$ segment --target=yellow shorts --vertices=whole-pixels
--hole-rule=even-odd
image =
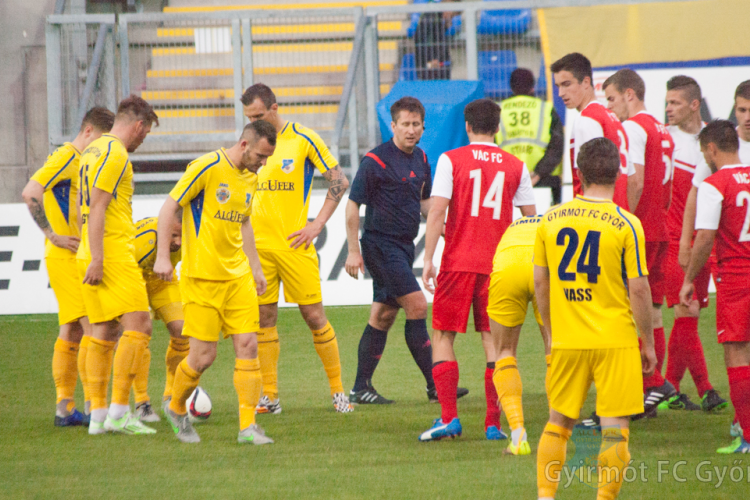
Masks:
[[[259,329],[259,314],[257,294],[252,274],[249,273],[239,278],[227,281],[217,281],[183,277],[180,282],[180,290],[183,302],[184,321],[183,334],[207,342],[218,342],[219,334],[222,330],[225,338],[231,335],[247,333],[257,333]]]
[[[180,321],[184,320],[179,282],[174,277],[172,282],[166,282],[157,278],[146,279],[146,286],[150,307],[155,313],[155,317],[162,320],[166,324],[175,321]]]
[[[81,318],[86,316],[86,309],[83,301],[82,290],[82,281],[78,275],[76,260],[74,256],[68,259],[45,258],[49,279],[50,285],[56,296],[59,310],[58,315],[59,324],[61,325],[73,322]]]
[[[99,323],[117,319],[127,313],[140,311],[149,312],[149,302],[141,270],[134,259],[132,262],[105,262],[103,268],[103,280],[99,285],[93,286],[85,284],[81,285],[83,298],[88,318],[91,323]],[[89,261],[79,259],[77,263],[79,279],[82,281],[85,276]]]
[[[552,349],[548,394],[551,408],[572,419],[578,418],[592,381],[596,388],[596,413],[601,417],[625,417],[643,412],[643,385],[640,352],[638,347],[580,350],[568,349]]]
[[[529,260],[529,250],[524,247],[512,247],[502,251],[498,257],[502,258],[502,267],[493,269],[490,280],[488,305],[487,310],[488,316],[494,321],[506,327],[513,327],[523,324],[527,313],[528,303],[531,301],[537,323],[541,325],[542,321],[537,305],[534,293],[533,263]]]
[[[258,252],[263,271],[268,284],[266,292],[259,299],[259,304],[264,305],[278,302],[280,282],[284,284],[284,297],[286,302],[307,305],[322,302],[319,265],[316,252],[304,253],[300,251],[276,251],[259,249]]]

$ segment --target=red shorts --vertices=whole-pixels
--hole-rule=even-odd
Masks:
[[[662,305],[666,286],[666,279],[665,275],[666,265],[669,243],[668,241],[645,242],[648,274],[648,280],[651,291],[653,304]]]
[[[487,311],[490,276],[477,273],[453,271],[441,271],[437,278],[436,288],[433,306],[433,329],[447,331],[465,333],[467,328],[469,312],[473,305],[475,331],[480,332],[490,331],[489,319]]]
[[[750,278],[748,273],[737,274],[729,273],[720,273],[716,281],[717,293],[716,320],[719,343],[730,342],[750,342],[750,289],[748,285]]]
[[[683,284],[685,275],[679,264],[678,256],[679,254],[679,241],[669,241],[666,264],[664,269],[665,277],[665,295],[667,300],[667,304],[670,308],[680,303],[679,294]],[[695,289],[694,299],[699,301],[700,308],[704,308],[708,306],[708,291],[710,279],[710,268],[707,264],[700,272],[694,281]]]

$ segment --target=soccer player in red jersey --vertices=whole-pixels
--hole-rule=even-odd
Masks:
[[[689,369],[701,400],[701,408],[706,411],[718,410],[727,406],[727,402],[719,396],[710,383],[703,350],[698,330],[699,310],[708,306],[708,289],[710,278],[710,269],[707,265],[694,280],[696,295],[687,308],[680,303],[679,294],[694,234],[695,200],[698,185],[707,175],[699,172],[710,172],[700,151],[698,135],[703,126],[700,114],[701,90],[696,81],[688,76],[678,75],[667,81],[666,111],[669,124],[668,129],[674,141],[672,195],[670,207],[667,213],[667,225],[670,238],[667,259],[665,293],[668,307],[674,307],[675,322],[669,338],[666,378],[678,391],[685,372]],[[669,407],[675,409],[694,409],[693,405],[683,405],[676,401]]]
[[[643,186],[642,190],[628,193],[630,210],[642,221],[645,235],[648,278],[652,296],[654,310],[652,314],[657,364],[653,375],[644,379],[644,415],[653,415],[661,401],[674,399],[673,404],[692,405],[696,410],[700,407],[688,400],[686,395],[677,396],[675,388],[662,377],[661,368],[667,353],[661,311],[665,289],[665,270],[669,241],[666,219],[671,196],[672,163],[674,141],[664,125],[652,115],[647,112],[644,104],[645,84],[642,78],[632,69],[621,69],[602,83],[609,109],[621,120],[628,137],[630,159],[636,172],[637,184]]]
[[[583,191],[577,172],[577,158],[580,147],[593,138],[604,137],[610,140],[617,146],[620,153],[621,176],[616,180],[614,202],[628,211],[628,193],[642,190],[642,185],[636,185],[637,178],[629,158],[629,150],[628,138],[617,116],[596,100],[591,63],[586,57],[578,53],[570,53],[551,65],[555,83],[559,88],[559,94],[568,109],[577,109],[581,115],[575,120],[570,145],[570,156],[573,181],[574,195],[581,195]]]
[[[730,389],[730,397],[743,432],[730,446],[718,449],[717,453],[750,453],[750,288],[748,284],[750,280],[750,166],[741,164],[738,153],[739,141],[734,125],[727,120],[717,120],[707,125],[699,134],[700,145],[706,161],[714,174],[707,178],[698,189],[696,227],[697,232],[680,296],[681,301],[685,306],[691,303],[695,287],[693,281],[701,271],[708,259],[715,241],[718,261],[717,294],[717,318],[718,341],[723,345]]]
[[[737,129],[739,140],[739,156],[743,164],[750,164],[750,80],[746,80],[738,85],[735,92],[735,118],[738,124]]]
[[[503,234],[512,221],[514,205],[519,207],[523,215],[535,215],[536,209],[531,180],[525,164],[514,156],[501,150],[493,141],[499,125],[500,107],[490,99],[479,99],[467,105],[464,112],[470,145],[446,152],[438,160],[432,192],[432,204],[427,219],[423,280],[426,290],[435,293],[433,308],[433,375],[443,416],[435,420],[434,425],[419,437],[422,442],[460,435],[462,430],[457,414],[456,399],[459,371],[453,346],[457,331],[465,334],[470,310],[473,304],[475,330],[480,332],[486,356],[485,387],[487,406],[485,429],[487,438],[493,440],[507,438],[500,430],[498,396],[493,383],[494,363],[498,357],[497,340],[491,336],[489,318],[487,314],[488,288],[495,250]],[[446,209],[448,214],[445,226],[445,247],[438,277],[433,262],[433,256],[446,219]]]

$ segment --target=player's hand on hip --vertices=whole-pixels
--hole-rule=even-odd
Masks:
[[[689,307],[693,299],[694,291],[694,287],[693,283],[684,283],[680,291],[679,295],[680,303],[685,306]]]
[[[436,277],[436,270],[434,265],[432,261],[425,260],[422,275],[422,279],[425,289],[433,295],[435,291]]]
[[[77,252],[80,241],[80,238],[75,236],[66,236],[53,233],[49,238],[50,242],[57,247],[66,249],[72,252]]]
[[[267,288],[267,281],[262,271],[253,271],[253,278],[255,282],[256,286],[256,292],[258,296],[262,296],[266,292]]]
[[[654,374],[656,367],[657,363],[657,359],[654,347],[652,346],[647,346],[644,342],[641,348],[642,372],[644,377],[648,377]]]
[[[686,272],[689,264],[691,251],[691,246],[687,245],[680,244],[678,258],[678,262],[684,272]]]
[[[306,251],[320,233],[322,230],[322,226],[319,227],[318,223],[314,222],[308,222],[305,227],[300,230],[295,232],[288,236],[287,241],[293,240],[290,244],[290,248],[296,249],[304,244]]]
[[[348,274],[355,279],[359,278],[358,277],[358,273],[361,271],[364,276],[365,270],[364,263],[362,257],[360,253],[352,253],[350,252],[345,263],[345,269]]]
[[[167,282],[171,282],[172,280],[174,269],[169,259],[161,259],[161,260],[157,258],[153,268],[154,273],[162,280]]]
[[[95,286],[101,283],[103,279],[103,263],[101,262],[92,261],[89,265],[83,280],[83,283],[88,285]]]

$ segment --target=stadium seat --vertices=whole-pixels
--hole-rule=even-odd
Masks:
[[[499,51],[480,51],[478,55],[478,64],[479,78],[483,82],[485,94],[488,98],[495,99],[503,99],[509,97],[512,93],[510,87],[510,76],[512,72],[517,66],[517,61],[515,52],[511,50],[501,50]]]
[[[530,9],[511,9],[507,10],[481,11],[477,29],[478,34],[483,35],[516,35],[526,33],[531,25],[532,13]],[[419,12],[411,14],[411,21],[407,31],[407,36],[411,38],[416,30],[420,16]],[[461,26],[461,16],[454,16],[451,27],[447,31],[447,35],[452,36],[460,32]],[[414,0],[414,4],[428,3],[429,0]],[[496,0],[484,0],[487,1],[498,1]]]
[[[413,81],[417,80],[415,57],[415,53],[408,53],[404,54],[399,71],[398,81]]]

